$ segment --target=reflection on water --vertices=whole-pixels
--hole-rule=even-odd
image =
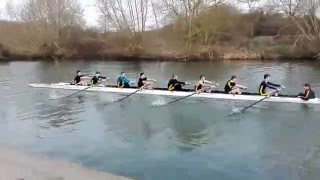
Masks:
[[[51,100],[45,99],[46,102],[40,102],[33,105],[33,110],[26,113],[22,113],[18,115],[19,120],[27,120],[31,118],[38,118],[38,127],[46,129],[52,128],[56,128],[74,125],[82,121],[77,118],[74,114],[76,114],[84,112],[84,108],[85,96],[79,95],[71,99],[67,99]]]
[[[75,72],[80,69],[84,72],[99,71],[111,78],[114,84],[120,71],[126,71],[129,75],[144,72],[151,78],[158,79],[156,86],[165,87],[172,73],[176,73],[184,81],[195,82],[200,74],[206,74],[208,79],[217,81],[222,85],[235,73],[241,83],[248,86],[250,91],[255,93],[264,73],[271,73],[273,81],[284,83],[288,88],[285,93],[296,94],[301,91],[303,82],[316,83],[320,76],[320,63],[258,62],[241,61],[237,62],[194,63],[168,62],[109,62],[65,61],[63,62],[12,62],[0,65],[0,123],[0,145],[11,145],[34,152],[74,161],[96,169],[140,179],[288,179],[319,179],[320,158],[319,153],[320,122],[318,116],[320,107],[312,105],[282,104],[276,103],[262,103],[252,108],[245,113],[233,116],[227,116],[235,109],[242,109],[249,102],[235,102],[222,100],[186,99],[165,107],[153,107],[154,104],[169,102],[173,98],[166,97],[135,95],[120,103],[109,103],[121,96],[107,93],[84,92],[68,98],[50,100],[51,91],[44,89],[32,89],[26,84],[37,82],[47,83],[72,81]],[[57,90],[56,95],[60,97],[67,96],[75,91]]]
[[[320,155],[320,148],[318,147],[316,147],[312,149],[309,155],[309,157],[302,162],[301,165],[304,171],[303,179],[318,179],[320,176],[320,161],[319,163]]]
[[[81,120],[75,120],[72,118],[72,114],[75,113],[79,113],[82,111],[80,110],[68,107],[63,107],[59,106],[61,107],[50,108],[52,109],[44,110],[39,112],[39,118],[44,121],[46,121],[50,127],[54,127],[57,128],[62,126],[74,124],[78,122],[81,122]]]

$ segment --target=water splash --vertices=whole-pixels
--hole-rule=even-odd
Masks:
[[[161,106],[167,103],[163,97],[160,97],[158,98],[151,103],[153,107],[156,107]]]
[[[49,97],[50,100],[58,99],[59,97],[56,92],[57,91],[53,90],[51,92],[50,90]]]
[[[241,108],[233,106],[231,112],[233,113],[231,114],[236,114],[241,113]]]

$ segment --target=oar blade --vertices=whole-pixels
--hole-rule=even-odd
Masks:
[[[65,99],[80,93],[84,91],[90,89],[88,88],[92,88],[93,87],[89,86],[85,88],[76,92],[69,95],[60,97],[58,96],[54,97],[50,97],[49,100],[50,100]]]
[[[192,96],[198,93],[196,92],[193,93],[186,96],[184,96],[180,98],[176,99],[164,104],[160,104],[156,106],[153,107],[155,107],[166,106],[174,103],[187,98]]]
[[[137,89],[137,90],[123,97],[109,103],[105,104],[106,106],[109,105],[113,104],[114,103],[120,102],[124,100],[137,93],[140,91],[141,91],[141,89]]]

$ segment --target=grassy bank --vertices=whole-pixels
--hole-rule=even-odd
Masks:
[[[121,30],[113,32],[101,32],[95,29],[87,29],[80,26],[74,26],[67,31],[59,35],[52,29],[35,22],[10,22],[4,21],[0,22],[0,59],[17,60],[70,60],[74,59],[129,60],[198,61],[233,60],[258,60],[281,59],[317,59],[320,51],[320,40],[317,39],[310,41],[303,37],[298,33],[300,30],[291,19],[281,14],[262,12],[243,13],[232,7],[228,6],[221,7],[207,10],[192,18],[192,23],[187,24],[185,17],[176,18],[173,22],[161,28],[145,31],[134,32],[130,30]]]

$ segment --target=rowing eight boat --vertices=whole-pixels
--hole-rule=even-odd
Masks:
[[[32,87],[39,88],[62,89],[67,90],[83,90],[87,88],[85,91],[89,91],[106,92],[124,94],[129,94],[139,90],[135,87],[131,88],[125,88],[121,89],[114,86],[101,87],[97,87],[88,88],[87,86],[81,86],[73,85],[69,83],[61,83],[47,84],[35,83],[33,84],[28,84]],[[221,91],[214,91],[210,93],[204,93],[196,94],[190,97],[199,98],[224,99],[233,100],[259,101],[263,97],[259,95],[254,93],[244,93],[240,95],[227,94]],[[306,101],[303,100],[294,96],[286,95],[280,95],[277,97],[271,97],[265,100],[267,102],[291,103],[308,104],[320,104],[320,99],[317,98]],[[143,90],[136,93],[139,94],[151,95],[170,96],[175,96],[179,97],[183,96],[187,96],[194,92],[194,91],[190,89],[183,91],[169,91],[164,88],[157,88],[153,90]]]

